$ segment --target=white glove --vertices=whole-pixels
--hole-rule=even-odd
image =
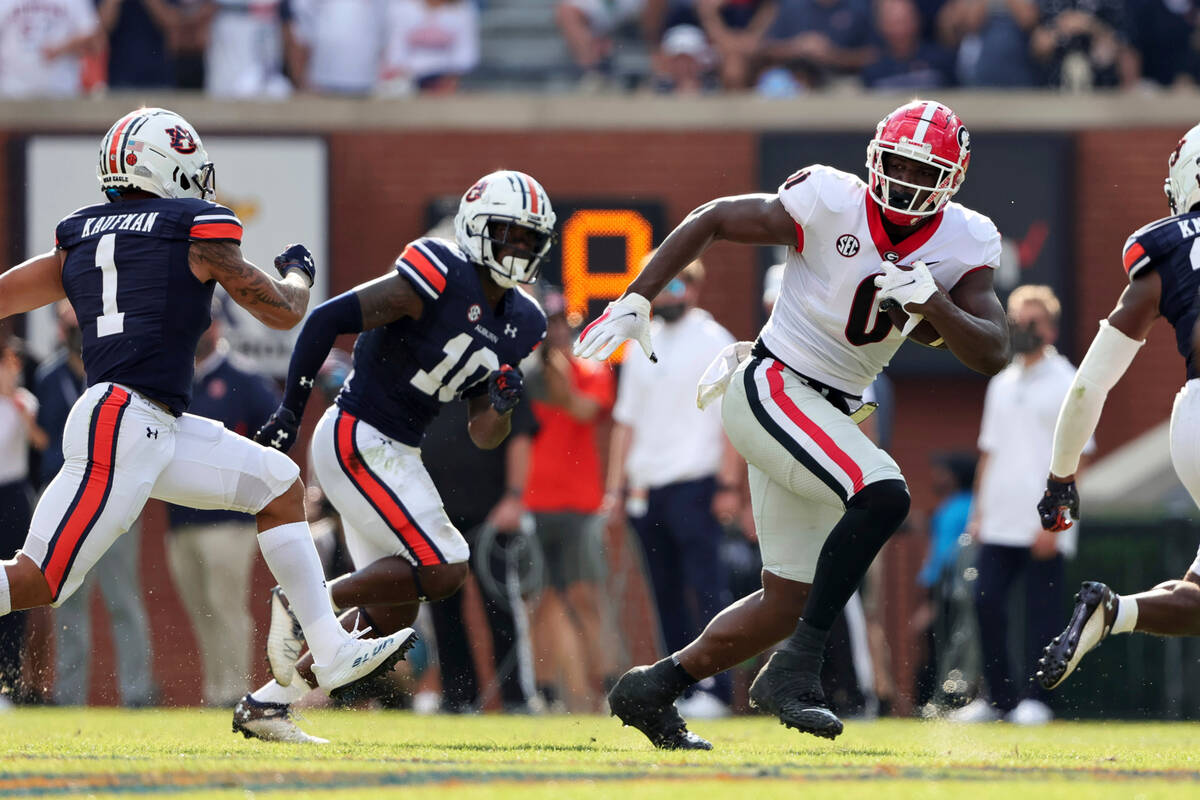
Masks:
[[[573,348],[574,356],[605,361],[621,344],[630,339],[637,341],[652,362],[657,362],[657,357],[653,350],[649,328],[650,320],[650,302],[640,294],[631,293],[611,302],[601,316],[585,327]]]
[[[874,282],[879,291],[877,297],[880,308],[886,309],[893,303],[903,308],[910,303],[924,303],[937,292],[938,288],[927,266],[920,260],[914,262],[910,268],[902,268],[897,264],[885,260],[880,264],[884,274],[875,277]],[[909,318],[901,333],[906,336],[923,320],[923,314],[908,312]]]

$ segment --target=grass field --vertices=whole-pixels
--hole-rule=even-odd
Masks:
[[[848,723],[844,736],[832,743],[798,735],[761,716],[692,724],[717,747],[710,753],[666,753],[653,750],[638,733],[603,717],[420,716],[394,712],[308,711],[302,724],[311,732],[334,740],[327,746],[289,746],[246,740],[230,733],[230,714],[225,711],[21,709],[0,716],[0,798],[34,796],[308,797],[314,798],[401,797],[410,800],[489,797],[537,800],[556,798],[658,798],[678,800],[707,797],[969,798],[1171,798],[1200,796],[1200,724],[1057,723],[1036,730],[998,724],[967,727],[911,720]]]

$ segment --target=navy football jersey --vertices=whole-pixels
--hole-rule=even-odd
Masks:
[[[1200,211],[1159,219],[1135,232],[1126,241],[1123,253],[1123,263],[1131,281],[1150,270],[1158,271],[1162,285],[1159,311],[1175,329],[1178,350],[1185,359],[1187,368],[1187,379],[1198,377],[1197,366],[1192,346],[1192,331],[1200,310],[1198,295],[1200,286]]]
[[[194,240],[230,240],[241,243],[242,224],[230,209],[204,200],[147,198],[124,200],[86,207],[61,220],[56,229],[56,246],[67,252],[61,280],[79,321],[83,337],[83,360],[89,385],[108,381],[120,383],[166,405],[176,416],[186,410],[191,397],[194,356],[199,337],[210,324],[210,305],[215,282],[200,283],[191,271],[188,259],[189,243]]]
[[[486,377],[503,363],[515,366],[538,346],[546,334],[546,318],[538,303],[518,288],[506,291],[497,309],[489,307],[477,269],[457,245],[441,239],[423,238],[410,243],[395,263],[396,270],[411,283],[425,304],[420,319],[405,318],[360,334],[355,344],[353,368],[337,399],[338,405],[395,440],[416,447],[442,404],[459,397],[473,397],[487,391]]]

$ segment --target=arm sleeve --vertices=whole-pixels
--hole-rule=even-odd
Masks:
[[[1078,470],[1079,457],[1095,430],[1108,393],[1123,375],[1144,342],[1132,339],[1102,319],[1099,331],[1077,371],[1059,413],[1055,431],[1050,467],[1050,474],[1061,477],[1072,475]]]
[[[361,308],[357,293],[349,291],[318,306],[306,320],[300,332],[290,363],[282,405],[300,418],[315,383],[316,375],[332,347],[338,335],[361,332],[363,325]]]

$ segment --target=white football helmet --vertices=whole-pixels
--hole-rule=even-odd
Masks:
[[[160,108],[141,108],[126,115],[116,122],[102,140],[97,173],[102,189],[106,192],[127,189],[140,189],[164,198],[205,198],[215,194],[215,177],[213,167],[195,129],[179,114]]]
[[[533,284],[538,280],[541,261],[553,243],[556,217],[544,188],[530,176],[519,171],[501,170],[485,176],[475,183],[463,196],[454,221],[456,241],[472,260],[489,268],[496,283],[509,289],[519,283]],[[514,228],[524,228],[533,236],[522,242],[508,240]],[[511,251],[498,260],[494,255],[501,246]]]
[[[1192,207],[1200,202],[1200,124],[1188,131],[1180,140],[1169,158],[1169,171],[1164,188],[1173,215],[1187,213]]]

